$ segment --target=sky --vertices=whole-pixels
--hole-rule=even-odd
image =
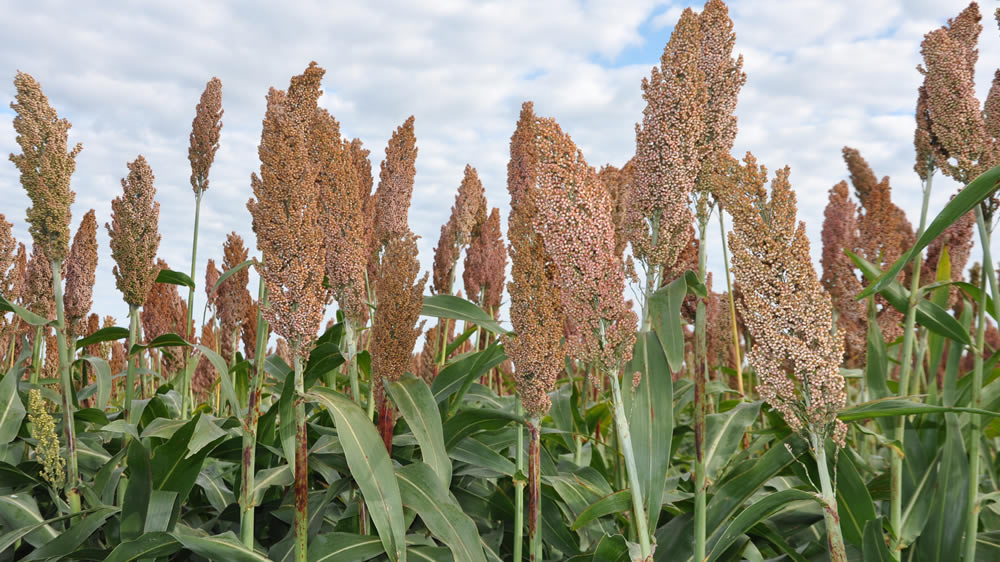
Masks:
[[[144,154],[155,173],[162,239],[159,254],[174,270],[189,271],[194,204],[187,150],[193,112],[207,81],[215,75],[222,80],[224,113],[221,140],[202,207],[197,270],[196,313],[202,311],[204,269],[208,257],[220,262],[225,235],[236,230],[256,252],[249,211],[250,173],[260,169],[256,151],[269,87],[283,89],[315,59],[326,71],[320,103],[338,119],[344,136],[360,138],[370,150],[375,178],[390,134],[413,114],[419,153],[410,224],[419,239],[420,261],[429,270],[441,223],[446,221],[466,163],[478,169],[489,203],[507,217],[506,167],[510,140],[522,101],[534,100],[537,115],[554,117],[579,146],[590,166],[623,165],[635,152],[635,126],[643,111],[640,83],[658,61],[680,12],[688,6],[700,11],[702,3],[647,1],[470,2],[450,0],[390,2],[31,2],[1,1],[0,35],[0,154],[19,152],[11,123],[15,73],[20,70],[35,76],[58,113],[71,121],[70,143],[83,143],[74,177],[73,233],[86,210],[97,210],[99,258],[93,310],[126,321],[127,308],[115,288],[105,223],[110,221],[110,201],[119,194],[127,163]],[[968,5],[956,0],[730,1],[730,11],[747,78],[737,109],[740,128],[732,154],[739,157],[749,150],[772,171],[787,164],[818,265],[823,212],[830,187],[848,176],[840,151],[845,145],[858,148],[878,176],[890,175],[894,199],[916,224],[922,199],[912,145],[921,38]],[[21,242],[29,239],[23,211],[30,205],[12,162],[0,161],[0,207]],[[982,100],[1000,60],[1000,36],[992,16],[997,2],[985,2],[976,87]],[[932,217],[960,186],[940,176],[935,182],[930,209]],[[708,250],[711,272],[723,270],[717,231]]]

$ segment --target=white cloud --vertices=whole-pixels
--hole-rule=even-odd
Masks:
[[[109,201],[119,193],[126,162],[143,152],[154,168],[161,207],[162,255],[175,269],[188,270],[193,204],[186,153],[191,117],[205,82],[214,75],[222,79],[224,113],[221,143],[203,205],[197,281],[201,281],[207,257],[219,258],[226,233],[235,229],[254,247],[246,201],[250,196],[249,175],[259,167],[256,150],[268,87],[282,88],[313,59],[326,69],[323,104],[337,117],[346,135],[360,137],[371,151],[375,176],[390,133],[411,114],[415,115],[419,153],[411,225],[420,236],[421,258],[426,268],[466,162],[478,168],[491,204],[507,210],[506,169],[509,141],[522,100],[533,99],[539,114],[556,117],[594,165],[623,162],[634,152],[634,126],[643,108],[639,82],[657,60],[666,35],[685,3],[584,1],[522,2],[271,3],[257,2],[38,3],[9,6],[0,26],[0,92],[13,99],[12,77],[18,68],[36,76],[60,114],[74,122],[70,140],[84,142],[75,178],[74,224],[92,206],[102,224],[109,219]],[[897,199],[915,217],[920,199],[912,171],[912,118],[921,36],[965,7],[956,1],[852,0],[848,2],[732,2],[731,12],[749,78],[738,108],[741,130],[734,153],[752,150],[771,170],[788,163],[811,238],[817,241],[828,188],[847,175],[839,151],[845,143],[860,148],[878,175],[892,175]],[[28,238],[22,212],[28,205],[12,165],[0,165],[0,211],[14,221],[18,238]],[[114,287],[105,230],[98,232],[101,252],[95,310],[123,318],[125,310]],[[998,62],[998,36],[987,13],[981,49],[981,93]],[[0,154],[16,150],[9,110],[0,121]],[[611,64],[623,51],[652,44],[649,60],[628,60],[622,67]],[[938,181],[933,204],[939,208],[955,188]],[[713,248],[713,266],[721,265]]]

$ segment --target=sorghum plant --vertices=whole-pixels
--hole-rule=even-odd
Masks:
[[[69,466],[65,492],[72,512],[80,512],[79,474],[76,451],[76,438],[72,413],[74,405],[66,322],[63,298],[63,265],[69,251],[70,207],[76,195],[70,188],[70,179],[76,164],[75,159],[83,147],[79,144],[67,152],[68,132],[71,126],[68,120],[59,118],[54,108],[50,106],[37,81],[27,74],[19,71],[14,81],[17,92],[16,101],[10,105],[15,112],[14,127],[22,154],[11,154],[10,159],[19,170],[21,183],[33,204],[27,211],[29,230],[36,245],[44,252],[51,270],[51,283],[56,313],[55,328],[58,345],[59,370],[62,381],[63,402]]]
[[[826,439],[831,437],[838,446],[843,446],[847,427],[835,416],[846,404],[845,381],[839,370],[843,349],[842,340],[833,329],[830,296],[824,293],[811,263],[804,222],[797,222],[795,197],[788,180],[789,168],[780,169],[771,183],[770,195],[765,185],[766,171],[748,152],[732,190],[724,196],[726,207],[733,217],[733,231],[729,238],[735,279],[742,289],[741,311],[747,327],[754,339],[754,345],[748,357],[757,372],[759,395],[782,415],[792,430],[802,432],[808,439],[816,459],[831,559],[835,562],[846,562],[846,556],[835,495],[826,460]]]

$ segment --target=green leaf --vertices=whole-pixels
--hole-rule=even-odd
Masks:
[[[621,513],[628,511],[632,508],[630,490],[626,489],[611,494],[592,504],[580,513],[572,525],[571,530],[576,531],[580,529],[588,523],[596,519],[609,515]]]
[[[468,408],[460,411],[446,421],[443,427],[446,448],[449,450],[470,435],[488,431],[496,431],[513,421],[523,423],[523,418],[509,412],[484,408]]]
[[[129,356],[134,355],[144,349],[153,349],[163,347],[184,347],[190,344],[179,335],[174,333],[167,333],[155,338],[147,344],[133,344],[128,353]]]
[[[441,318],[447,318],[469,322],[477,325],[497,335],[503,335],[507,333],[491,316],[475,304],[467,300],[451,295],[443,294],[439,295],[423,296],[423,307],[420,315]]]
[[[721,535],[713,536],[707,546],[709,550],[708,561],[716,560],[741,536],[747,532],[758,523],[787,508],[794,502],[801,501],[816,501],[815,494],[796,489],[785,489],[766,496],[755,502],[733,519]]]
[[[637,472],[643,503],[648,513],[649,529],[657,528],[661,509],[667,471],[669,467],[673,426],[673,384],[667,361],[656,335],[650,332],[638,334],[632,358],[625,371],[626,375],[637,372],[641,373],[638,387],[628,386],[624,393],[625,410],[628,418]]]
[[[876,319],[875,306],[873,300],[869,298],[868,307],[867,352],[865,370],[865,380],[870,396],[874,399],[882,399],[891,396],[887,383],[889,363],[887,349],[881,329]]]
[[[18,393],[18,378],[16,372],[11,371],[0,380],[0,446],[11,442],[16,437],[26,413],[26,411]]]
[[[0,519],[5,529],[16,529],[28,527],[36,528],[25,535],[25,540],[33,546],[39,547],[57,538],[58,534],[41,515],[35,500],[29,493],[17,493],[0,496]]]
[[[228,562],[269,562],[269,558],[249,549],[241,543],[238,537],[231,530],[222,534],[211,536],[198,536],[176,532],[170,534],[187,549],[209,560],[224,560]]]
[[[0,312],[13,312],[25,322],[34,327],[47,325],[51,322],[45,318],[40,316],[9,301],[0,294]]]
[[[393,400],[419,443],[421,456],[426,464],[430,466],[439,477],[445,489],[450,488],[452,465],[445,447],[440,414],[433,395],[425,382],[407,372],[401,380],[390,383],[387,388]]]
[[[864,562],[895,562],[889,550],[884,537],[882,529],[883,525],[881,519],[874,519],[867,522],[864,526],[862,552]]]
[[[133,540],[124,541],[112,550],[104,562],[130,562],[134,560],[155,559],[169,556],[180,550],[182,546],[175,538],[168,533],[162,532],[153,532],[144,534]]]
[[[486,558],[482,548],[478,531],[474,522],[451,496],[448,490],[440,481],[431,467],[423,463],[415,462],[398,470],[396,474],[403,503],[414,510],[434,536],[449,546],[456,560],[475,562],[485,562]]]
[[[858,298],[866,297],[882,290],[895,279],[898,274],[932,241],[940,235],[945,229],[986,199],[997,189],[1000,176],[1000,165],[985,172],[976,178],[960,191],[929,224],[915,244],[888,269],[860,294]]]
[[[128,338],[129,332],[126,328],[115,326],[102,328],[90,335],[75,342],[75,348],[78,350],[88,346],[104,342],[120,340]]]
[[[308,562],[363,562],[383,553],[384,549],[378,536],[366,535],[338,532],[334,532],[317,536],[309,542],[308,551]]]
[[[861,476],[846,450],[841,449],[837,460],[837,484],[836,489],[839,518],[843,536],[846,541],[861,548],[865,527],[868,522],[877,519],[877,513],[866,483]]]
[[[51,524],[64,520],[88,514],[91,511],[84,511],[76,514],[67,514],[31,524],[27,524],[14,529],[0,536],[0,554],[28,535],[46,528],[51,529]],[[30,539],[28,544],[34,544]]]
[[[120,527],[120,534],[123,541],[127,541],[137,539],[143,534],[152,490],[152,470],[148,453],[139,440],[131,440],[128,445],[127,462],[129,473],[128,485],[125,490]]]
[[[289,486],[295,481],[291,465],[285,464],[280,466],[268,469],[261,470],[255,475],[254,486],[252,494],[253,501],[255,505],[260,503],[267,489],[272,486]]]
[[[211,289],[211,293],[214,295],[218,290],[222,283],[226,281],[230,277],[245,268],[253,264],[255,260],[252,258],[242,262],[222,273],[214,285]]]
[[[193,289],[196,287],[195,283],[190,276],[184,273],[167,269],[161,269],[154,282],[183,286]]]
[[[932,302],[924,299],[919,299],[917,303],[916,316],[916,322],[932,331],[950,339],[967,345],[971,345],[971,338],[968,331],[963,330],[957,320],[943,308]],[[891,305],[899,311],[905,313],[909,307],[909,291],[902,286],[899,282],[893,279],[878,291]],[[865,276],[870,279],[878,275],[880,271],[877,266],[849,251],[844,250]]]
[[[452,458],[476,467],[483,468],[492,473],[488,476],[477,474],[484,477],[494,477],[498,475],[514,476],[516,469],[514,463],[504,456],[498,453],[482,442],[473,437],[467,437],[455,445],[449,452]],[[473,474],[467,469],[461,471],[461,474]]]
[[[180,506],[186,499],[194,485],[206,457],[217,444],[221,442],[221,438],[190,456],[186,455],[202,414],[199,412],[181,428],[165,443],[154,449],[151,459],[154,489],[177,492],[177,496],[171,522],[171,530]]]
[[[105,521],[114,513],[118,511],[118,508],[101,508],[78,521],[69,528],[61,533],[58,538],[45,544],[21,559],[24,562],[49,559],[63,560],[78,549],[86,540],[103,526]]]
[[[369,508],[371,516],[390,560],[405,562],[406,557],[404,520],[399,488],[393,472],[393,465],[378,433],[365,412],[356,404],[337,392],[324,387],[316,387],[305,395],[306,400],[322,405],[332,414],[351,474],[355,478]]]
[[[92,368],[95,374],[97,391],[96,408],[100,410],[105,410],[110,400],[112,383],[112,374],[108,361],[100,357],[84,356],[77,361],[86,361]]]
[[[476,379],[494,367],[503,362],[506,358],[502,345],[496,342],[484,350],[470,354],[450,364],[440,371],[432,383],[431,389],[438,404],[458,392],[468,378]]]
[[[680,314],[681,306],[686,295],[688,285],[684,276],[672,281],[668,286],[660,288],[650,296],[649,311],[654,329],[664,352],[671,372],[678,372],[683,368],[684,354],[684,343],[683,324]]]
[[[755,402],[742,402],[726,412],[706,416],[706,437],[704,449],[705,469],[708,480],[714,480],[718,472],[740,448],[740,443],[747,428],[751,426],[757,417],[761,404],[760,400]]]
[[[934,499],[930,509],[930,515],[914,546],[921,560],[938,561],[953,561],[962,549],[966,517],[968,516],[968,499],[966,493],[969,475],[969,465],[957,415],[945,414],[946,432],[939,469],[933,483],[934,489]]]
[[[855,421],[887,416],[896,416],[926,414],[947,412],[954,413],[966,412],[979,414],[993,417],[1000,416],[1000,412],[971,408],[938,406],[904,399],[892,398],[870,401],[854,407],[843,410],[838,413],[838,418],[845,422]]]

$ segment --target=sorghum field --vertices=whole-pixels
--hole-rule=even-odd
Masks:
[[[836,561],[1000,561],[1000,288],[989,244],[1000,205],[1000,71],[983,103],[972,84],[982,17],[975,3],[923,39],[914,139],[916,174],[899,185],[922,186],[923,213],[908,218],[857,149],[842,150],[850,180],[831,188],[822,231],[821,271],[814,267],[787,167],[769,170],[751,154],[732,157],[738,96],[746,78],[725,3],[709,0],[701,12],[683,11],[656,67],[641,84],[645,108],[635,129],[635,156],[621,167],[592,167],[560,125],[525,101],[510,138],[506,232],[473,167],[467,167],[434,252],[432,272],[422,274],[408,218],[418,153],[412,116],[391,135],[375,181],[371,149],[342,136],[336,117],[317,105],[324,69],[312,62],[284,88],[268,91],[255,172],[247,189],[255,242],[231,235],[204,272],[195,270],[198,247],[198,216],[212,201],[209,179],[223,118],[222,82],[212,78],[194,107],[189,153],[194,223],[191,267],[172,268],[159,258],[159,207],[153,170],[142,155],[126,165],[108,231],[118,292],[130,311],[127,328],[93,310],[98,225],[92,209],[71,237],[72,179],[80,147],[31,74],[18,72],[12,108],[19,152],[9,156],[32,203],[26,215],[0,217],[0,560],[311,560]],[[943,174],[965,185],[935,217],[927,213],[933,179]],[[721,238],[725,279],[707,276],[708,248]],[[32,240],[15,241],[12,220],[26,222]],[[194,311],[195,291],[204,291],[209,305]],[[260,275],[260,286],[248,287],[250,267]]]

